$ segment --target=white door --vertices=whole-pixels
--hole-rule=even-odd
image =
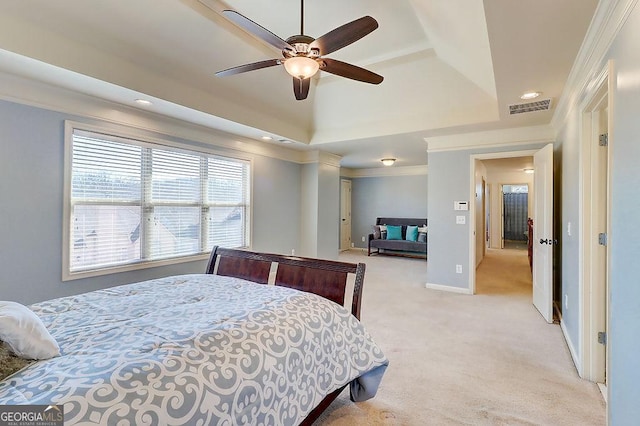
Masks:
[[[341,223],[340,227],[341,243],[340,250],[348,250],[351,246],[351,180],[341,180]]]
[[[550,323],[553,321],[553,313],[552,309],[553,295],[552,265],[554,240],[553,231],[553,144],[548,144],[534,155],[534,186],[533,249],[533,303],[546,321]]]

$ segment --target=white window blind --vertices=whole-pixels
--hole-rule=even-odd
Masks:
[[[215,245],[234,248],[249,247],[250,169],[248,161],[177,149],[110,135],[73,129],[70,202],[69,273],[79,272],[207,253]]]

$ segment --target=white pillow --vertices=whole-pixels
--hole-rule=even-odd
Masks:
[[[418,232],[427,233],[427,229],[428,229],[426,225],[424,226],[422,226],[418,227]]]
[[[32,359],[46,359],[60,355],[60,350],[58,344],[48,331],[40,319],[35,313],[25,306],[15,302],[5,301],[0,301],[0,340],[4,341],[18,357]]]

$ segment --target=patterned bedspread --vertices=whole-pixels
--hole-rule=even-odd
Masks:
[[[353,380],[352,389],[360,389],[364,399],[374,395],[388,361],[360,323],[343,307],[318,296],[282,287],[262,285],[234,278],[214,275],[182,275],[116,287],[32,305],[61,347],[62,356],[38,362],[0,383],[0,404],[64,404],[65,424],[134,424],[219,425],[252,424],[281,425],[298,424],[328,394]]]

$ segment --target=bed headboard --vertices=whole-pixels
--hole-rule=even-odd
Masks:
[[[236,277],[263,284],[268,284],[272,280],[274,284],[317,294],[344,306],[348,274],[355,274],[355,280],[351,305],[351,313],[360,320],[361,300],[365,269],[365,263],[356,264],[329,260],[253,252],[244,250],[223,248],[216,246],[212,251],[205,273]]]

